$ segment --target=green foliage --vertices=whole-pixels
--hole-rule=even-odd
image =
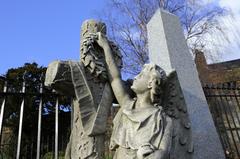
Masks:
[[[105,156],[104,159],[113,159],[113,157],[111,156]]]
[[[45,75],[46,68],[42,67],[38,67],[37,63],[33,63],[31,64],[27,63],[22,67],[9,69],[7,72],[6,77],[7,82],[8,80],[8,92],[17,93],[21,92],[23,83],[23,78],[25,78],[26,86],[26,90],[29,94],[33,93],[37,93],[39,92],[39,88],[41,81],[41,76]],[[17,122],[15,119],[18,119],[19,115],[19,107],[21,103],[23,96],[19,95],[18,96],[14,95],[12,96],[8,96],[7,101],[8,109],[6,109],[5,114],[5,118],[9,119],[8,120],[6,124],[9,126],[11,126]],[[39,102],[35,99],[40,98],[36,96],[32,96],[28,95],[29,96],[25,96],[25,109],[24,113],[28,115],[27,116],[25,116],[26,123],[29,119],[33,119],[29,117],[32,116],[37,116],[37,106]]]
[[[49,152],[45,154],[42,159],[52,159],[54,155],[54,153],[53,152]],[[64,159],[64,155],[65,153],[61,151],[60,151],[58,155],[58,159]]]
[[[4,152],[0,152],[0,159],[10,159],[13,158],[9,156]]]
[[[36,140],[38,127],[38,117],[40,98],[43,97],[42,122],[42,136],[47,135],[54,135],[55,111],[55,105],[56,95],[53,94],[51,89],[43,88],[44,95],[42,96],[39,91],[41,86],[45,78],[46,67],[40,67],[35,63],[25,63],[23,67],[13,68],[8,70],[5,76],[8,83],[8,92],[12,92],[12,95],[8,95],[6,99],[6,103],[4,115],[4,127],[11,129],[12,136],[11,141],[9,141],[10,146],[4,150],[5,154],[10,156],[14,155],[16,151],[18,129],[21,103],[24,97],[24,107],[23,126],[22,133],[21,150],[26,153],[20,155],[24,158],[28,156],[30,152],[28,152],[31,146],[31,145],[36,146]],[[61,103],[59,117],[60,121],[62,117],[68,120],[59,126],[59,133],[67,132],[66,131],[70,125],[70,113],[64,113],[63,109],[68,111],[70,108],[70,103],[69,98],[65,97],[60,97],[59,103]],[[23,84],[24,80],[26,87],[26,94],[21,94]],[[1,93],[3,89],[4,81],[0,80]],[[35,150],[31,153],[36,154]],[[1,103],[2,98],[0,98]]]

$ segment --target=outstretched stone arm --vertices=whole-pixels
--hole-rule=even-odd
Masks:
[[[97,42],[99,45],[99,46],[103,48],[107,65],[109,80],[110,82],[115,96],[121,107],[122,106],[123,106],[131,100],[131,99],[128,93],[124,88],[123,82],[122,82],[120,70],[118,68],[114,60],[113,54],[111,49],[107,38],[106,37],[106,36],[99,32],[98,35]]]
[[[75,95],[74,88],[72,83],[71,72],[69,65],[67,61],[54,61],[49,64],[49,65],[46,72],[45,85],[54,89],[60,93],[64,94],[68,93],[68,95],[73,96]]]

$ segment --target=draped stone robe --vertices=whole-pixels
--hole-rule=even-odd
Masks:
[[[135,102],[137,101],[133,100],[126,105],[120,108],[120,109],[115,117],[113,122],[114,124],[111,140],[110,148],[114,150],[116,148],[116,152],[113,159],[138,159],[137,155],[137,151],[138,151],[140,147],[148,146],[152,148],[154,151],[158,151],[159,149],[163,149],[166,151],[166,155],[159,155],[154,152],[148,156],[144,157],[147,159],[169,159],[170,153],[172,134],[172,120],[166,115],[161,106],[144,107],[140,108],[134,108]]]
[[[65,155],[65,159],[76,159],[74,158],[83,159],[99,159],[103,158],[104,154],[104,136],[106,129],[107,119],[109,110],[111,106],[113,97],[111,87],[107,82],[103,82],[96,80],[96,78],[92,77],[90,73],[86,71],[81,62],[63,61],[53,61],[48,67],[46,75],[45,85],[51,86],[58,91],[64,94],[69,95],[73,95],[74,100],[73,103],[73,122],[71,134],[69,142],[66,151]]]

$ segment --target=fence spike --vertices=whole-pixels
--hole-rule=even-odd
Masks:
[[[1,142],[2,134],[3,120],[5,107],[6,97],[5,95],[4,97],[1,108],[0,115],[0,136],[1,134],[0,140]],[[6,93],[7,91],[7,81],[5,80],[4,84],[3,93]]]
[[[58,159],[58,110],[59,102],[58,95],[56,101],[55,116],[55,159]]]
[[[21,93],[23,93],[23,97],[20,109],[20,113],[19,124],[18,139],[17,150],[17,154],[16,158],[18,159],[20,158],[21,146],[22,129],[23,119],[24,107],[25,101],[24,97],[25,93],[25,88],[26,84],[25,82],[25,78],[22,79],[24,79],[23,82],[22,89]]]
[[[38,114],[38,128],[37,143],[37,154],[36,159],[40,159],[40,155],[41,141],[41,127],[42,113],[42,109],[43,95],[42,97],[43,89],[43,84],[41,80],[40,88],[39,93],[40,91],[40,98]]]

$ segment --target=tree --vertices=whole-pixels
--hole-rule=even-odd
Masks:
[[[8,83],[8,91],[6,92],[11,92],[12,94],[7,96],[6,101],[4,116],[4,126],[12,130],[10,145],[8,148],[4,149],[4,152],[13,158],[16,153],[16,149],[18,133],[20,110],[20,108],[23,97],[25,101],[24,108],[23,122],[22,135],[21,148],[22,152],[21,157],[31,156],[33,157],[36,152],[36,141],[38,126],[38,118],[39,106],[40,98],[43,97],[42,122],[42,137],[49,135],[54,136],[55,118],[55,104],[56,96],[52,92],[52,90],[44,87],[43,84],[45,78],[46,67],[39,67],[37,63],[25,63],[24,66],[16,68],[12,68],[8,70],[5,76],[5,79]],[[60,96],[59,100],[60,106],[59,120],[62,121],[59,127],[59,134],[62,134],[62,131],[69,131],[64,129],[70,128],[70,115],[69,111],[70,107],[70,101],[68,97],[64,96]],[[23,85],[23,81],[25,81],[26,90],[26,94],[20,94]],[[2,89],[4,84],[3,79],[0,82],[0,88]],[[42,84],[44,94],[40,94],[40,88]],[[67,119],[62,120],[63,117]],[[68,111],[68,113],[64,112]]]
[[[206,39],[214,33],[215,34],[219,33],[225,36],[223,29],[219,24],[217,18],[224,15],[227,13],[224,9],[219,7],[213,3],[205,4],[201,1],[191,0],[108,0],[108,5],[107,9],[103,13],[101,19],[107,23],[110,38],[118,44],[123,54],[124,58],[124,72],[128,74],[135,74],[139,72],[141,68],[148,60],[147,37],[147,24],[150,19],[155,12],[157,8],[162,8],[178,16],[180,19],[185,35],[187,41],[190,49],[193,53],[196,49],[200,50],[205,51],[206,47],[210,42]]]

